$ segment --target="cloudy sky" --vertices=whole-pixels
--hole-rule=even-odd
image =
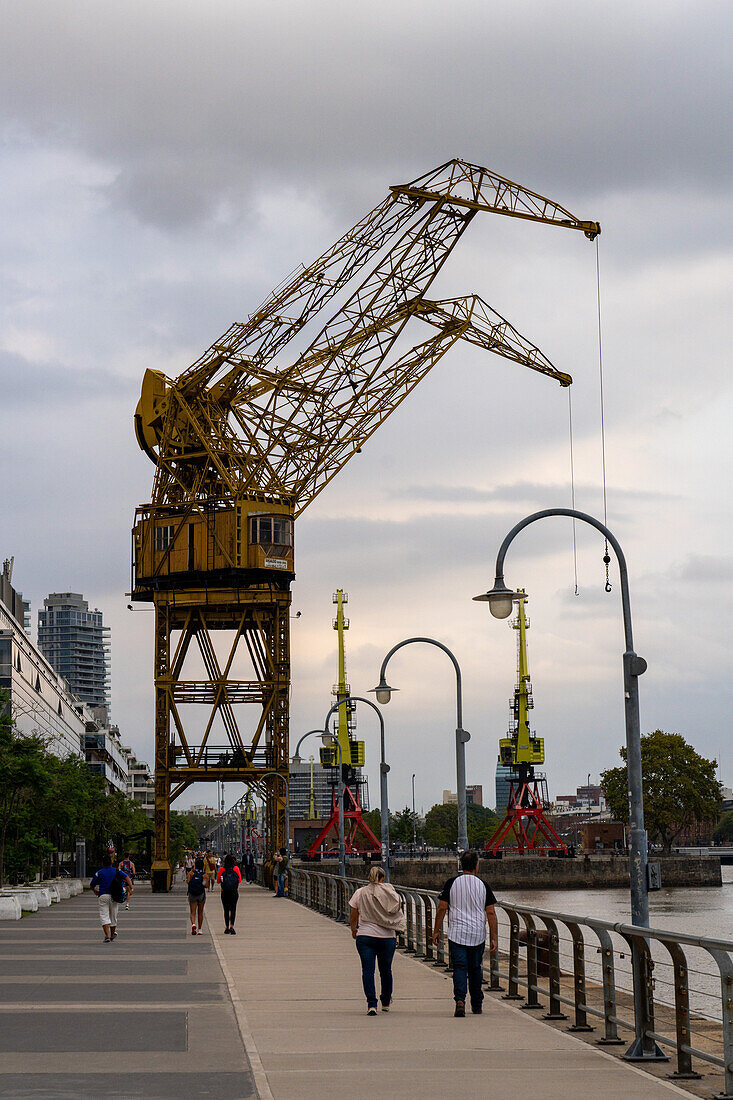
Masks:
[[[732,392],[724,342],[733,276],[731,170],[730,4],[671,0],[644,3],[424,2],[129,0],[5,0],[0,71],[2,133],[0,386],[2,395],[0,555],[15,555],[15,582],[36,608],[48,590],[81,590],[113,628],[113,716],[140,755],[152,758],[152,615],[126,611],[133,507],[149,499],[153,468],[134,442],[131,417],[147,366],[176,376],[300,262],[308,262],[382,199],[390,184],[406,182],[455,155],[490,168],[600,223],[609,520],[629,558],[637,650],[650,662],[641,684],[642,726],[682,732],[701,752],[721,759],[721,779],[733,782],[730,502]],[[339,586],[349,593],[348,673],[354,693],[373,687],[386,649],[410,634],[434,636],[453,648],[464,670],[469,782],[482,782],[492,804],[497,737],[504,735],[515,674],[515,635],[470,598],[491,585],[497,546],[510,526],[534,509],[570,503],[567,394],[553,382],[471,347],[456,347],[301,518],[297,527],[292,715],[294,735],[322,722],[337,669],[330,595]],[[564,793],[617,762],[623,735],[619,588],[604,592],[603,543],[592,529],[578,530],[579,595],[575,595],[570,521],[546,520],[523,534],[510,552],[506,580],[530,592],[530,654],[537,732],[545,737],[550,793]],[[439,277],[434,297],[479,293],[572,377],[577,506],[602,517],[595,246],[578,233],[486,215],[476,218]],[[444,655],[417,645],[395,657],[389,677],[401,690],[386,710],[392,804],[406,804],[414,771],[418,806],[427,808],[455,783],[453,673]],[[366,712],[359,723],[376,798],[376,723]],[[213,789],[198,787],[187,801],[212,801]]]

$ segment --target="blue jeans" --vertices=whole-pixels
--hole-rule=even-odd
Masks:
[[[465,1002],[469,991],[471,1004],[475,1008],[480,1007],[484,998],[482,983],[483,978],[482,969],[482,963],[485,947],[485,943],[473,946],[459,944],[449,939],[450,958],[453,974],[454,1000]]]
[[[277,874],[277,886],[276,897],[281,897],[285,896],[285,885],[287,876],[285,872],[281,874]]]
[[[381,986],[381,1001],[383,1005],[389,1005],[392,997],[393,984],[391,967],[396,947],[396,937],[386,938],[357,935],[355,943],[361,960],[363,989],[367,1000],[367,1006],[376,1008],[378,1003],[375,985],[375,964],[378,964]]]

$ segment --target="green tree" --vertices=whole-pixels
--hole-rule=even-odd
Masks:
[[[733,810],[729,810],[721,816],[720,820],[713,833],[713,838],[716,843],[728,843],[733,842]]]
[[[42,793],[47,780],[49,770],[48,761],[49,755],[41,738],[36,736],[26,737],[17,735],[9,713],[10,699],[6,690],[0,693],[0,886],[5,882],[5,856],[8,831],[14,818]]]
[[[457,842],[457,804],[436,804],[427,812],[423,834],[425,839],[431,846],[452,848]],[[480,850],[493,833],[499,821],[492,809],[468,803],[467,808],[467,829],[469,845]]]
[[[676,837],[686,828],[698,823],[717,819],[722,799],[721,786],[715,776],[716,762],[703,757],[680,735],[657,730],[641,737],[642,774],[645,822],[650,841],[661,843],[664,852],[669,852]],[[603,771],[600,778],[607,802],[613,816],[627,824],[629,819],[627,770],[625,765]],[[619,755],[626,762],[626,748],[622,747]]]
[[[457,837],[457,804],[435,804],[426,814],[423,834],[426,841],[430,846],[450,848],[455,845]]]
[[[417,829],[418,821],[417,814],[413,814],[412,810],[407,806],[392,817],[391,814],[390,829],[390,836],[391,840],[395,840],[406,844],[412,844],[413,840],[413,835],[417,835]]]
[[[174,865],[182,860],[185,848],[194,849],[198,848],[198,832],[186,814],[172,811],[170,815],[170,858]]]

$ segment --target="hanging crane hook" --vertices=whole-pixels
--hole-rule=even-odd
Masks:
[[[612,586],[609,579],[609,567],[611,559],[608,550],[607,546],[602,560],[605,565],[606,573],[605,592],[612,592]]]

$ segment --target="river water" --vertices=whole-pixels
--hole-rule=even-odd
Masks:
[[[723,887],[689,888],[664,888],[649,894],[651,928],[710,938],[733,941],[733,866],[722,866]],[[630,904],[628,888],[607,889],[523,890],[500,890],[498,900],[575,916],[597,918],[611,922],[630,922]],[[690,1001],[692,1009],[705,1016],[719,1019],[721,1010],[719,973],[713,959],[703,950],[685,947],[689,970]],[[668,954],[662,945],[652,942],[652,954],[655,960],[655,998],[673,1003],[672,972]],[[616,969],[616,984],[621,989],[631,990],[630,962],[627,943],[620,937],[612,935],[617,948]],[[600,981],[601,976],[595,938],[592,932],[584,930],[588,979]],[[572,969],[571,940],[564,928],[559,925],[562,969]],[[499,909],[501,949],[507,941],[508,923]]]

